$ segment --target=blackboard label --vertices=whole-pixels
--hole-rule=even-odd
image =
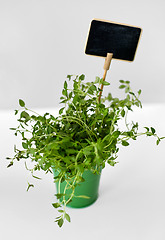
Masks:
[[[97,19],[93,19],[90,26],[88,37],[85,50],[85,53],[91,55],[101,57],[106,57],[108,52],[109,53],[113,53],[113,58],[128,61],[133,61],[135,56],[136,51],[141,34],[142,30],[141,28],[124,24],[116,23]]]

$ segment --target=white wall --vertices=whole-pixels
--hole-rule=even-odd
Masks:
[[[165,13],[164,15],[165,3],[163,0],[141,0],[137,1],[131,0],[85,0],[81,1],[73,0],[66,1],[62,0],[0,0],[0,108],[3,109],[9,108],[14,109],[18,107],[18,98],[24,99],[29,107],[57,107],[58,105],[63,83],[67,74],[79,74],[84,73],[89,81],[94,80],[95,76],[102,77],[104,60],[100,58],[88,56],[84,54],[84,50],[89,24],[93,18],[97,18],[129,24],[141,27],[143,32],[134,62],[130,63],[121,61],[113,60],[106,80],[111,82],[110,90],[105,89],[105,93],[112,90],[113,95],[121,93],[117,90],[118,84],[118,80],[122,79],[131,81],[134,91],[142,89],[142,95],[141,99],[143,103],[155,103],[160,102],[165,103],[165,78],[164,63],[165,41]]]

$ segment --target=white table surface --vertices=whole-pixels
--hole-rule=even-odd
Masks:
[[[118,163],[115,167],[106,166],[102,173],[99,191],[99,197],[97,201],[89,207],[82,209],[74,209],[68,208],[68,212],[71,216],[72,223],[65,222],[61,229],[53,222],[58,212],[50,205],[55,199],[55,188],[51,174],[45,175],[42,171],[39,175],[44,179],[42,181],[29,178],[30,182],[34,183],[35,187],[26,192],[28,172],[24,169],[24,162],[17,163],[12,168],[6,169],[7,163],[6,156],[13,156],[13,144],[19,144],[19,141],[8,128],[16,126],[16,118],[13,111],[4,111],[0,110],[0,240],[7,240],[13,239],[22,240],[26,240],[59,239],[75,240],[99,239],[103,238],[117,240],[153,240],[157,239],[161,240],[165,240],[165,140],[157,147],[154,138],[141,137],[136,141],[132,141],[130,146],[121,148],[119,152]],[[144,105],[142,110],[138,109],[130,117],[140,122],[140,127],[147,126],[155,127],[160,136],[165,136],[165,104],[157,104],[153,105]],[[45,110],[52,113],[58,111],[51,109]]]

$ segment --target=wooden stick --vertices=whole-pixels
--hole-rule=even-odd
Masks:
[[[103,69],[104,69],[103,80],[104,82],[106,77],[106,76],[108,69],[109,71],[111,61],[113,56],[113,53],[107,53],[107,57],[106,57]],[[100,89],[102,90],[100,91],[98,99],[99,103],[100,103],[100,101],[103,89],[103,84],[102,84]]]

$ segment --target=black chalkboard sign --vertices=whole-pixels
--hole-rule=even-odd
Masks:
[[[134,59],[138,43],[141,35],[142,29],[138,27],[111,22],[97,19],[93,19],[91,23],[87,41],[85,51],[86,54],[102,57],[106,57],[108,52],[109,53],[113,53],[113,58],[116,59],[124,60],[129,61],[133,61]]]

